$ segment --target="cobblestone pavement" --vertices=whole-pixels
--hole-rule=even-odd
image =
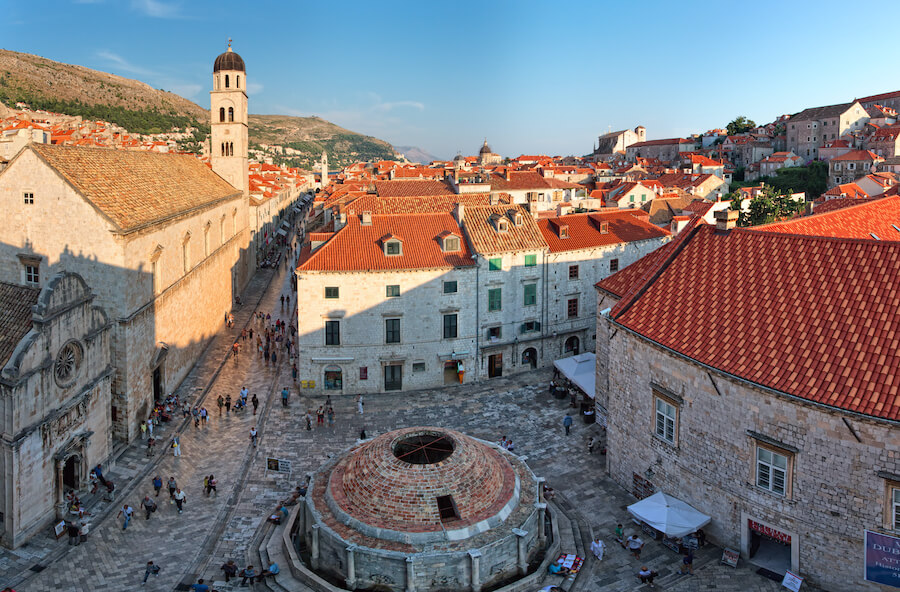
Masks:
[[[506,434],[536,473],[575,504],[591,528],[609,542],[606,558],[592,568],[589,582],[582,589],[596,591],[643,590],[635,575],[641,564],[613,542],[611,535],[617,521],[632,526],[624,507],[635,500],[604,476],[604,456],[586,453],[588,436],[603,437],[601,428],[576,421],[568,438],[561,423],[568,403],[550,398],[546,390],[550,370],[541,370],[480,384],[411,393],[365,396],[365,414],[358,414],[353,395],[333,396],[336,426],[305,429],[304,413],[324,403],[324,399],[311,399],[293,388],[289,407],[282,407],[279,393],[283,385],[292,384],[289,364],[282,362],[273,370],[247,351],[235,362],[227,355],[233,338],[253,312],[251,303],[235,314],[238,330],[222,330],[178,392],[194,397],[204,396],[211,416],[208,426],[182,426],[182,456],[175,459],[167,448],[148,461],[140,444],[130,447],[110,473],[113,480],[123,484],[134,478],[112,504],[97,505],[89,541],[73,549],[41,535],[25,549],[0,553],[0,584],[14,583],[20,592],[69,590],[120,591],[140,585],[148,559],[162,566],[159,576],[148,581],[145,590],[176,590],[202,576],[221,590],[238,590],[235,580],[225,585],[219,567],[227,558],[246,566],[248,547],[263,520],[306,473],[314,470],[328,458],[354,444],[362,427],[370,437],[397,428],[415,425],[446,426],[493,442]],[[736,569],[719,564],[721,549],[709,546],[697,552],[694,576],[676,576],[681,558],[657,542],[648,541],[641,562],[660,572],[657,589],[685,592],[703,590],[762,592],[780,590],[779,584],[758,575],[743,563]],[[257,273],[244,299],[259,303],[259,309],[282,316],[278,297],[289,292],[288,274],[282,269]],[[152,492],[151,478],[175,476],[188,498],[180,516],[163,490],[159,510],[147,521],[138,507],[142,496]],[[259,396],[262,404],[257,417],[248,412],[218,416],[215,397],[230,393],[234,400],[243,384]],[[265,474],[266,456],[292,461],[292,476]],[[123,500],[139,511],[125,532],[115,515]],[[203,477],[214,472],[219,482],[218,495],[208,499],[202,492]],[[249,446],[249,429],[256,424],[260,434],[258,449]],[[26,571],[37,562],[40,572]]]

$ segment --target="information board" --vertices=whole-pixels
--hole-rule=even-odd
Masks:
[[[803,578],[789,571],[787,571],[784,576],[782,583],[782,586],[794,592],[799,592],[803,581]]]
[[[722,555],[721,562],[732,567],[737,567],[739,559],[739,552],[735,550],[729,548],[725,548]]]
[[[266,471],[285,473],[291,473],[291,462],[286,460],[268,457],[266,459]]]
[[[864,577],[866,581],[894,587],[900,588],[900,544],[900,538],[866,530],[865,535],[864,567],[865,571]]]

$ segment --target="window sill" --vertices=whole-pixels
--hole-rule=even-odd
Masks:
[[[675,451],[679,450],[678,440],[676,439],[673,443],[663,438],[654,432],[652,435],[653,439],[668,448]]]

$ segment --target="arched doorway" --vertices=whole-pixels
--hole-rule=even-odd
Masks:
[[[64,489],[71,490],[77,490],[80,486],[81,461],[80,456],[73,454],[66,458],[63,465],[62,478]]]
[[[580,344],[578,337],[574,336],[570,336],[566,341],[564,350],[565,354],[577,355],[581,352],[579,348]]]
[[[342,369],[338,366],[327,366],[324,371],[324,384],[326,390],[342,390]]]
[[[537,367],[537,352],[535,348],[528,348],[523,351],[522,357],[522,363],[524,366],[528,366],[533,369]]]

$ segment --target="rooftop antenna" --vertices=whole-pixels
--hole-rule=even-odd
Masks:
[[[228,40],[228,47],[230,50],[232,43],[232,38],[229,37]]]

